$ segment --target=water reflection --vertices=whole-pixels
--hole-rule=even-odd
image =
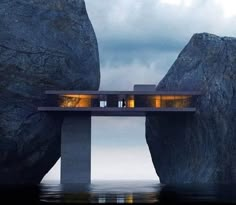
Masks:
[[[8,186],[0,187],[0,204],[63,204],[96,203],[102,204],[107,203],[123,204],[126,203],[132,204],[133,203],[161,203],[159,204],[168,203],[190,203],[194,202],[201,203],[236,203],[236,185],[198,185],[166,186],[158,184],[154,182],[97,182],[89,186],[73,185],[61,186],[57,184],[43,184],[35,187],[18,187]]]
[[[193,203],[191,202],[204,203],[217,203],[221,202],[228,203],[236,203],[236,195],[235,186],[217,185],[192,185],[170,186],[166,186],[158,184],[154,182],[95,182],[91,186],[87,187],[79,185],[73,185],[49,187],[49,185],[42,185],[40,197],[42,201],[50,203],[101,203],[99,204],[108,203],[131,203],[181,203],[186,202]]]
[[[140,203],[157,202],[156,195],[150,192],[157,192],[156,182],[107,182],[98,182],[94,183],[89,186],[80,185],[80,184],[57,185],[41,184],[41,202],[54,203],[115,203],[124,203],[131,204],[136,202]]]

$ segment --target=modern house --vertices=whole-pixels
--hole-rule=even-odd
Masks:
[[[194,105],[196,98],[200,94],[199,92],[173,91],[155,91],[155,85],[135,85],[133,91],[46,91],[46,93],[49,97],[48,98],[48,104],[44,107],[39,107],[39,111],[48,111],[81,112],[77,114],[90,114],[94,116],[144,116],[147,114],[158,112],[195,112],[196,110]]]
[[[61,132],[61,184],[72,183],[84,183],[89,184],[91,179],[91,116],[139,116],[156,115],[161,112],[184,113],[194,114],[196,110],[195,103],[201,92],[195,91],[156,91],[156,85],[134,85],[133,91],[45,91],[48,96],[47,105],[37,108],[40,111],[55,113],[59,113],[63,115],[64,119]]]

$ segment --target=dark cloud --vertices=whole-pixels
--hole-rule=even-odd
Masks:
[[[179,46],[185,44],[194,33],[205,32],[209,32],[221,35],[236,35],[236,28],[232,26],[236,22],[234,17],[230,19],[224,17],[223,10],[217,0],[206,0],[202,1],[196,0],[191,0],[192,4],[189,6],[169,6],[171,5],[160,3],[163,1],[153,0],[114,0],[110,1],[104,0],[86,0],[89,14],[96,31],[99,42],[110,49],[113,45],[116,50],[119,44],[119,49],[128,49],[140,47],[150,47],[152,50],[154,47],[159,50],[175,49],[177,44]]]
[[[179,53],[188,42],[194,33],[206,32],[213,33],[220,35],[232,36],[236,35],[236,27],[232,26],[236,24],[236,18],[225,18],[223,11],[218,0],[189,0],[190,5],[184,5],[188,0],[179,0],[183,3],[179,5],[174,5],[164,4],[162,0],[114,0],[110,1],[104,0],[86,0],[88,13],[93,24],[97,35],[99,45],[101,64],[102,80],[106,80],[106,82],[102,81],[103,88],[116,88],[113,86],[119,83],[115,83],[119,68],[124,80],[123,84],[127,84],[127,82],[135,82],[131,75],[127,75],[127,71],[133,71],[133,66],[137,67],[136,72],[139,77],[144,72],[143,76],[148,77],[147,72],[150,72],[151,82],[155,74],[150,65],[155,65],[156,69],[156,83],[160,80],[167,71]],[[140,79],[140,83],[149,80]],[[116,69],[112,75],[112,69]],[[110,78],[114,77],[115,79],[109,79],[108,75]]]

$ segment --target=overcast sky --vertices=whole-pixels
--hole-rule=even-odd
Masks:
[[[97,36],[99,47],[101,66],[101,84],[100,89],[105,90],[131,90],[134,83],[152,83],[156,84],[161,80],[175,60],[180,52],[190,39],[194,33],[208,32],[222,36],[236,36],[236,0],[85,0],[89,16]],[[92,179],[157,179],[151,160],[147,145],[145,139],[144,118],[93,118],[92,141]],[[59,179],[59,162],[53,169],[44,179]]]

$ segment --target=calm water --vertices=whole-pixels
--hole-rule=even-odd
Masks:
[[[191,202],[204,203],[208,202],[217,203],[236,203],[236,186],[215,185],[189,186],[190,185],[182,186],[169,186],[161,185],[155,182],[151,181],[94,181],[90,187],[84,187],[80,185],[75,185],[61,186],[58,184],[49,183],[43,184],[37,187],[9,187],[5,186],[0,188],[0,204],[7,204],[7,202],[17,204],[61,204],[94,203],[161,203],[176,203]]]

